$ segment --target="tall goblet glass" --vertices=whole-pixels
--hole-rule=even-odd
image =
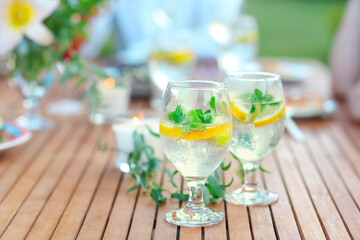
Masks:
[[[208,81],[186,80],[184,81],[175,81],[169,82],[166,91],[160,123],[160,134],[165,154],[175,167],[183,176],[188,184],[189,190],[189,199],[186,206],[178,209],[169,211],[166,215],[166,220],[171,223],[182,226],[199,227],[210,226],[221,222],[224,218],[223,212],[207,208],[203,201],[203,192],[205,181],[210,174],[219,166],[224,159],[229,149],[232,135],[232,120],[227,89],[223,83]]]
[[[255,72],[253,73],[232,73],[227,76],[226,81],[229,92],[234,125],[233,131],[233,136],[230,148],[232,152],[241,162],[243,166],[245,175],[244,182],[242,188],[228,193],[225,196],[226,201],[234,204],[243,205],[268,205],[278,200],[278,195],[258,187],[256,177],[256,172],[264,158],[269,155],[278,143],[284,131],[285,117],[285,104],[282,84],[279,75],[269,73]]]

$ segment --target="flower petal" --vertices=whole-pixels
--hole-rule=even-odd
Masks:
[[[53,36],[50,30],[42,23],[34,23],[25,29],[25,31],[24,31],[26,36],[35,42],[41,45],[46,46],[50,45],[53,41]]]
[[[21,32],[17,32],[9,30],[10,29],[5,28],[3,24],[0,24],[0,55],[4,55],[10,52],[11,51],[18,45],[22,38],[22,36]]]
[[[58,6],[60,2],[60,0],[30,0],[30,1],[34,7],[36,12],[35,17],[35,21],[39,22],[45,19],[49,16],[55,11]]]

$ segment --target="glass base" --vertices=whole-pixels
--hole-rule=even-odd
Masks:
[[[258,191],[254,192],[244,191],[241,187],[240,189],[230,192],[225,195],[225,198],[226,202],[231,203],[237,205],[251,206],[256,205],[269,205],[277,201],[278,201],[278,195],[275,193],[267,191],[263,189],[259,189]]]
[[[46,130],[52,128],[54,124],[53,121],[50,120],[42,117],[43,116],[38,115],[30,117],[23,115],[16,119],[16,123],[20,126],[27,129],[34,131]]]
[[[169,211],[166,215],[166,220],[170,223],[181,226],[190,227],[203,227],[215,225],[223,221],[224,219],[224,214],[221,212],[217,210],[213,209],[205,208],[204,211],[198,212],[194,212],[190,211],[187,207],[183,207],[178,209]]]
[[[47,108],[46,106],[46,110],[49,114],[56,115],[65,116],[78,115],[83,113],[83,106],[81,102],[71,99],[62,99],[62,100],[48,104]]]

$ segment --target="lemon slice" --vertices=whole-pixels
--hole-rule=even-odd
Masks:
[[[203,140],[215,137],[216,136],[225,134],[230,131],[232,127],[232,123],[227,123],[225,124],[219,125],[211,127],[209,127],[205,130],[194,130],[186,134],[179,139],[186,140]],[[180,137],[183,131],[181,128],[179,128],[167,126],[162,123],[160,123],[160,134],[167,137],[171,138],[176,139]],[[221,145],[227,139],[223,139],[219,144]]]
[[[256,105],[256,110],[252,113],[250,113],[251,104],[244,105],[240,104],[237,104],[233,102],[231,104],[232,114],[238,119],[243,122],[253,123],[255,127],[261,127],[273,123],[279,119],[285,112],[285,102],[283,101],[278,104],[263,104],[263,109],[264,110],[260,111],[260,105]]]
[[[275,111],[274,108],[275,107],[269,108],[271,106],[265,107],[264,113],[263,111],[262,115],[261,113],[255,118],[254,125],[256,127],[260,127],[268,125],[273,123],[283,116],[285,112],[285,102],[282,102],[276,109]],[[265,109],[268,108],[268,110]]]
[[[167,61],[175,65],[179,65],[190,62],[194,60],[194,55],[192,51],[187,50],[185,51],[178,51],[170,52],[160,51],[152,54],[151,57],[152,59],[161,60]]]
[[[244,122],[247,118],[247,114],[250,110],[251,109],[245,106],[246,105],[242,105],[238,104],[238,105],[233,102],[231,102],[231,106],[232,114],[238,119]]]

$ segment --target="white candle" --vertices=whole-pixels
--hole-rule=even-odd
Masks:
[[[129,105],[130,95],[131,91],[130,86],[125,83],[122,85],[117,86],[115,80],[112,78],[107,78],[98,85],[98,90],[100,95],[100,99],[101,105],[97,108],[98,113],[102,114],[108,117],[115,116],[119,116],[117,115],[123,116],[127,113]]]
[[[127,164],[127,160],[128,154],[134,150],[134,145],[133,134],[135,130],[139,133],[143,134],[146,144],[152,146],[155,152],[154,154],[156,158],[162,159],[164,154],[161,145],[160,139],[154,136],[150,133],[146,127],[147,124],[153,132],[159,133],[159,119],[154,118],[144,119],[140,119],[136,117],[131,120],[126,121],[122,123],[118,123],[111,125],[114,132],[118,148],[121,152],[119,156],[117,164],[122,172],[129,172],[129,168]],[[143,153],[142,159],[143,161],[147,159],[146,158]]]

